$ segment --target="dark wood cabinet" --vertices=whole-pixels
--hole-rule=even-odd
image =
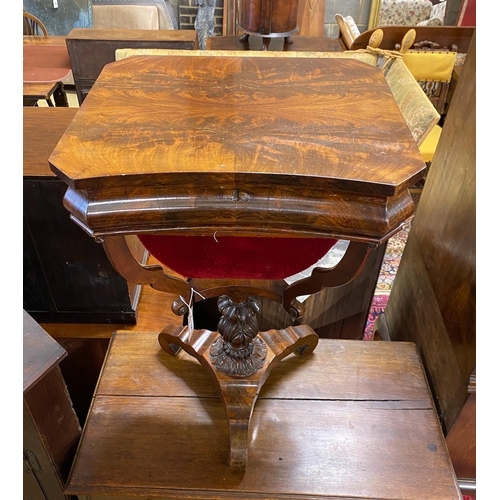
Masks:
[[[23,308],[39,323],[63,322],[68,323],[125,323],[132,324],[136,322],[136,307],[140,286],[130,286],[112,267],[102,247],[86,234],[73,222],[63,204],[63,197],[67,186],[50,171],[47,158],[76,113],[78,108],[24,108],[23,180]]]

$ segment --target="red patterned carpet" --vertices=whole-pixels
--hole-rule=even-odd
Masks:
[[[384,310],[394,281],[411,225],[411,219],[403,227],[401,231],[395,235],[389,240],[379,276],[374,297],[372,303],[364,334],[364,340],[373,340],[373,328],[375,320]]]

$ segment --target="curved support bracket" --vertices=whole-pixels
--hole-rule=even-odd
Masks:
[[[147,284],[157,290],[182,295],[189,301],[190,292],[191,288],[189,284],[181,279],[171,276],[165,274],[161,266],[157,265],[151,266],[144,266],[137,261],[131,252],[124,235],[102,237],[103,245],[108,258],[115,269],[119,273],[129,282],[141,285]]]
[[[374,245],[370,243],[363,243],[351,241],[344,255],[338,264],[332,268],[315,268],[312,272],[311,276],[298,281],[289,286],[284,292],[283,301],[283,305],[286,311],[294,310],[293,303],[294,299],[298,296],[316,293],[327,287],[337,287],[345,285],[350,282],[360,274],[366,264]]]
[[[175,356],[181,348],[189,354],[197,359],[211,376],[218,387],[224,404],[229,428],[229,467],[233,470],[242,470],[246,468],[248,456],[248,434],[251,416],[261,388],[272,370],[283,358],[294,352],[301,356],[309,354],[317,347],[318,337],[312,328],[307,325],[298,325],[281,330],[272,330],[258,334],[266,349],[266,355],[262,368],[246,378],[228,376],[217,369],[212,363],[210,352],[211,345],[221,337],[218,333],[206,330],[196,330],[190,331],[187,327],[176,329],[165,329],[159,334],[158,339],[161,346],[166,352]]]

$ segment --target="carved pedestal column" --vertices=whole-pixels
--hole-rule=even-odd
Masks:
[[[294,351],[299,355],[306,355],[314,350],[318,342],[318,336],[308,325],[301,325],[280,330],[272,330],[259,333],[256,315],[260,307],[259,298],[251,296],[245,301],[239,302],[234,301],[228,296],[221,296],[218,300],[219,311],[222,315],[218,327],[219,333],[206,330],[191,330],[187,327],[177,329],[165,328],[158,337],[161,347],[171,355],[176,355],[181,348],[198,360],[212,376],[218,387],[225,407],[229,428],[230,445],[229,450],[229,465],[232,470],[244,469],[247,463],[248,449],[248,433],[251,416],[261,388],[267,379],[271,371],[279,361]]]

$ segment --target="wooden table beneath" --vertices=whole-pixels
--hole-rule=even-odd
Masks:
[[[211,499],[215,498],[274,499],[367,499],[448,500],[461,498],[419,357],[413,343],[372,342],[320,339],[317,349],[308,357],[291,356],[282,361],[265,384],[255,408],[250,434],[249,459],[245,473],[231,472],[226,464],[228,434],[222,402],[210,378],[193,358],[184,353],[174,359],[159,348],[156,333],[117,332],[112,341],[68,483],[66,493],[90,496],[90,500],[125,499],[135,495],[142,497]]]

